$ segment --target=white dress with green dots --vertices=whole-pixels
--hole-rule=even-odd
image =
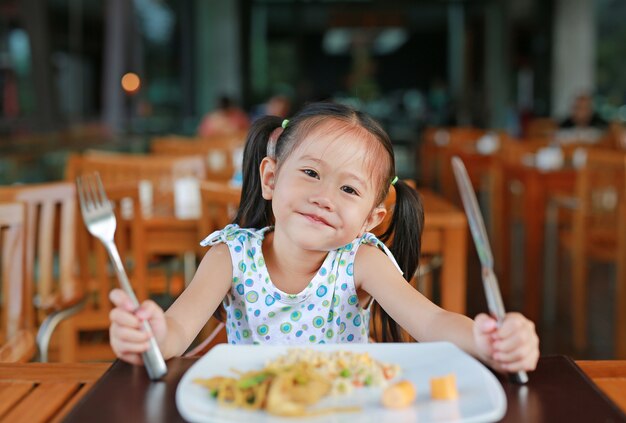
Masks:
[[[229,344],[265,344],[298,345],[313,343],[368,343],[370,311],[360,306],[354,282],[353,270],[356,253],[361,243],[381,247],[398,267],[390,252],[375,235],[368,233],[341,248],[329,252],[317,274],[304,290],[297,294],[288,294],[278,289],[270,279],[262,251],[262,244],[265,234],[272,228],[248,229],[232,224],[210,235],[201,242],[202,246],[213,245],[223,242],[229,247],[233,265],[233,278],[231,290],[224,300],[227,317],[226,325]]]

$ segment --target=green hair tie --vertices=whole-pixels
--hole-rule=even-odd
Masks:
[[[282,127],[284,130],[287,126],[289,122],[289,120],[288,119],[284,119],[281,126],[282,126]]]
[[[398,176],[395,176],[391,182],[391,185],[394,185],[395,187],[395,185],[398,180]]]

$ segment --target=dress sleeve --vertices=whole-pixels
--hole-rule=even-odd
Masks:
[[[391,252],[384,243],[377,238],[374,234],[367,232],[361,237],[361,244],[368,244],[380,248],[387,256],[402,275],[404,274]]]
[[[203,239],[200,243],[201,246],[212,246],[220,243],[225,243],[238,239],[243,243],[247,237],[262,237],[264,233],[272,228],[268,227],[258,230],[250,228],[242,228],[235,224],[230,224],[220,230],[215,231]]]
[[[204,247],[207,246],[212,246],[217,244],[221,242],[226,243],[229,235],[231,236],[239,230],[239,226],[235,224],[230,224],[220,230],[216,230],[206,237],[201,241],[200,240],[200,245]]]

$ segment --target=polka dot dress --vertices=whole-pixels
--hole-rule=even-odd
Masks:
[[[262,344],[299,345],[311,343],[367,343],[369,334],[369,310],[362,308],[359,304],[353,278],[354,260],[358,247],[365,243],[381,247],[389,254],[381,242],[372,233],[367,233],[346,246],[329,252],[318,272],[305,289],[297,294],[288,294],[277,288],[270,279],[261,249],[265,234],[272,228],[254,229],[240,228],[236,225],[229,225],[222,230],[214,232],[203,241],[202,245],[213,245],[222,242],[228,246],[233,264],[233,277],[231,290],[223,302],[228,316],[226,325],[229,344]]]

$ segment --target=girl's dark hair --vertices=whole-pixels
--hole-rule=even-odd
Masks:
[[[363,134],[364,148],[372,149],[374,154],[385,154],[385,160],[380,160],[378,155],[370,163],[383,171],[371,173],[380,175],[378,183],[379,191],[376,200],[376,205],[383,203],[389,191],[391,181],[395,178],[395,167],[392,143],[383,128],[370,116],[347,106],[330,102],[310,103],[291,118],[283,131],[273,143],[274,155],[278,168],[304,138],[321,124],[331,119],[345,123],[348,130],[355,129]],[[244,151],[243,168],[243,182],[239,210],[233,222],[242,227],[262,228],[273,224],[271,202],[264,199],[261,193],[260,162],[267,156],[269,139],[273,132],[282,125],[283,119],[273,116],[265,116],[254,122],[248,134]],[[395,184],[396,202],[391,212],[390,224],[379,238],[386,243],[396,259],[406,278],[409,282],[417,270],[420,251],[424,216],[421,201],[416,191],[404,182],[398,180]],[[372,310],[372,320],[378,319],[381,325],[379,334],[377,325],[373,324],[375,338],[384,342],[401,342],[400,328],[379,305],[375,303]],[[378,144],[372,144],[372,140],[377,140]]]

